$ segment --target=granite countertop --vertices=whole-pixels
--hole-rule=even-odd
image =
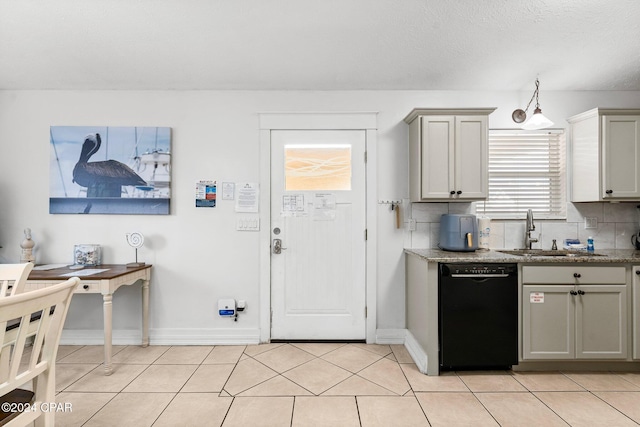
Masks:
[[[573,263],[577,262],[584,263],[636,263],[640,264],[640,250],[626,249],[596,250],[594,255],[590,255],[586,252],[576,252],[576,256],[558,256],[514,255],[500,252],[500,250],[478,250],[474,252],[458,252],[446,251],[438,249],[404,249],[405,253],[417,256],[428,262],[497,262],[534,263]]]

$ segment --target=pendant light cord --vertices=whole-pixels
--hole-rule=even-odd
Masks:
[[[535,82],[536,88],[525,110],[524,109],[525,113],[527,112],[530,105],[534,98],[535,96],[536,102],[536,108],[539,108],[539,102],[538,98],[539,92],[539,80],[537,77]]]

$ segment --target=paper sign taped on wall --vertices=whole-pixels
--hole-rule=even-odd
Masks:
[[[282,202],[281,217],[290,217],[307,216],[308,214],[305,203],[305,198],[304,194],[286,194],[282,196]]]
[[[259,210],[259,185],[256,183],[241,183],[236,186],[237,196],[235,210],[237,212],[242,212],[257,213]]]
[[[215,208],[216,204],[217,186],[216,181],[212,180],[200,180],[196,182],[196,187],[195,194],[196,192],[195,207],[208,207]]]
[[[336,216],[336,198],[335,194],[331,193],[315,193],[313,201],[313,221],[330,221],[335,220]]]
[[[235,183],[233,182],[222,182],[222,200],[234,200],[235,196]]]

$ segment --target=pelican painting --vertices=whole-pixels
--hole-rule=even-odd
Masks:
[[[100,149],[101,143],[101,138],[99,133],[87,135],[82,146],[80,157],[73,170],[73,181],[83,187],[87,187],[87,197],[121,197],[122,190],[122,186],[146,186],[146,182],[128,166],[116,160],[112,160],[89,162],[90,157]]]
[[[56,214],[142,214],[166,215],[170,213],[169,207],[171,191],[171,128],[165,127],[64,126],[50,126],[50,154],[49,213]]]

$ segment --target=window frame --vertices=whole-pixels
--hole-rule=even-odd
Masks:
[[[566,133],[564,129],[525,130],[520,129],[489,129],[488,136],[487,170],[488,188],[486,201],[476,202],[476,214],[500,220],[523,219],[527,209],[532,209],[537,219],[563,220],[567,218],[567,150]],[[539,143],[540,137],[545,135],[555,135],[548,140],[552,145],[549,149],[548,158],[549,172],[543,172],[544,162],[537,161],[523,162],[505,169],[511,170],[499,171],[501,159],[503,167],[511,156],[524,158],[527,149],[534,155],[544,154],[544,145]],[[513,184],[518,181],[522,182],[530,200],[528,205],[522,193],[509,204],[502,199],[503,209],[499,205],[495,193],[511,194],[519,192]],[[548,203],[544,205],[545,199],[534,194],[537,188],[548,192]],[[546,176],[549,180],[545,189],[543,181]],[[510,147],[508,139],[511,135],[513,139]],[[525,171],[524,173],[512,171],[514,169]],[[528,185],[522,181],[528,181]],[[491,198],[493,192],[495,198]]]

